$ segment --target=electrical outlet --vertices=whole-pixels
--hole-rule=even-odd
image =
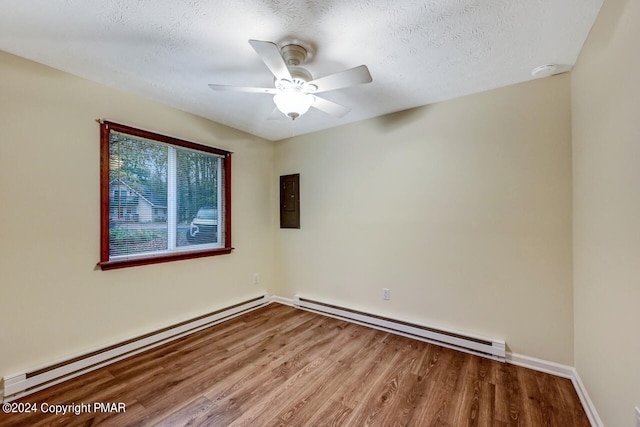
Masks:
[[[383,299],[386,300],[390,300],[390,290],[387,288],[383,288]]]
[[[636,426],[636,427],[640,427],[640,407],[635,407]]]
[[[258,273],[254,273],[253,276],[253,283],[254,285],[258,285],[259,283],[259,275]]]

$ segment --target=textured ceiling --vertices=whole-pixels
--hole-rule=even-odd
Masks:
[[[181,109],[271,140],[302,134],[532,79],[530,70],[542,64],[559,64],[558,72],[568,71],[573,65],[604,0],[156,0],[1,0],[0,5],[0,49],[73,74]],[[339,119],[313,109],[297,120],[267,120],[274,107],[271,95],[252,93],[214,92],[207,87],[208,83],[248,86],[273,87],[273,76],[248,43],[249,39],[272,41],[279,44],[299,40],[311,46],[314,56],[303,65],[317,78],[363,64],[368,65],[374,83],[324,93],[323,97],[351,108],[351,113]]]

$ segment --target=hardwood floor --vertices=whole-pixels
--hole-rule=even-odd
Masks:
[[[34,394],[17,401],[53,405],[90,404],[90,410],[76,406],[79,415],[34,413],[0,415],[0,426],[95,425],[132,426],[160,425],[165,426],[458,426],[590,426],[575,391],[569,380],[451,350],[274,303],[229,321]],[[125,413],[94,411],[93,402],[126,404]]]

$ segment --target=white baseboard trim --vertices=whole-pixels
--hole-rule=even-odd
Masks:
[[[82,354],[21,373],[5,376],[3,379],[2,402],[9,402],[43,389],[89,372],[142,352],[202,330],[271,303],[271,298],[267,293],[258,297],[238,303],[192,319],[104,348]]]
[[[593,427],[604,427],[604,424],[599,416],[597,411],[577,371],[573,368],[575,375],[571,379],[574,386],[584,409],[590,422]]]
[[[277,296],[271,296],[270,298],[270,302],[274,302],[279,303],[285,305],[291,306],[293,307],[294,306],[294,302],[292,299],[288,298],[281,297]]]
[[[506,346],[504,341],[497,339],[477,336],[450,330],[441,329],[436,327],[378,315],[373,313],[364,312],[347,307],[334,305],[329,303],[310,299],[297,295],[293,299],[294,307],[343,320],[414,339],[431,343],[456,350],[503,362],[505,361]]]
[[[506,362],[515,365],[565,378],[572,379],[575,375],[575,370],[573,367],[531,357],[511,352],[507,352],[506,357]]]

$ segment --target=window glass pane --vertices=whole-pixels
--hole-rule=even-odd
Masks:
[[[220,231],[225,229],[222,225],[220,185],[222,161],[219,156],[207,153],[196,152],[184,149],[176,149],[177,162],[177,215],[176,234],[177,246],[205,245],[215,247],[224,247],[224,237]]]
[[[167,235],[167,174],[168,150],[167,146],[147,141],[143,139],[112,131],[110,135],[109,154],[109,257],[117,257],[166,250],[168,246]]]

